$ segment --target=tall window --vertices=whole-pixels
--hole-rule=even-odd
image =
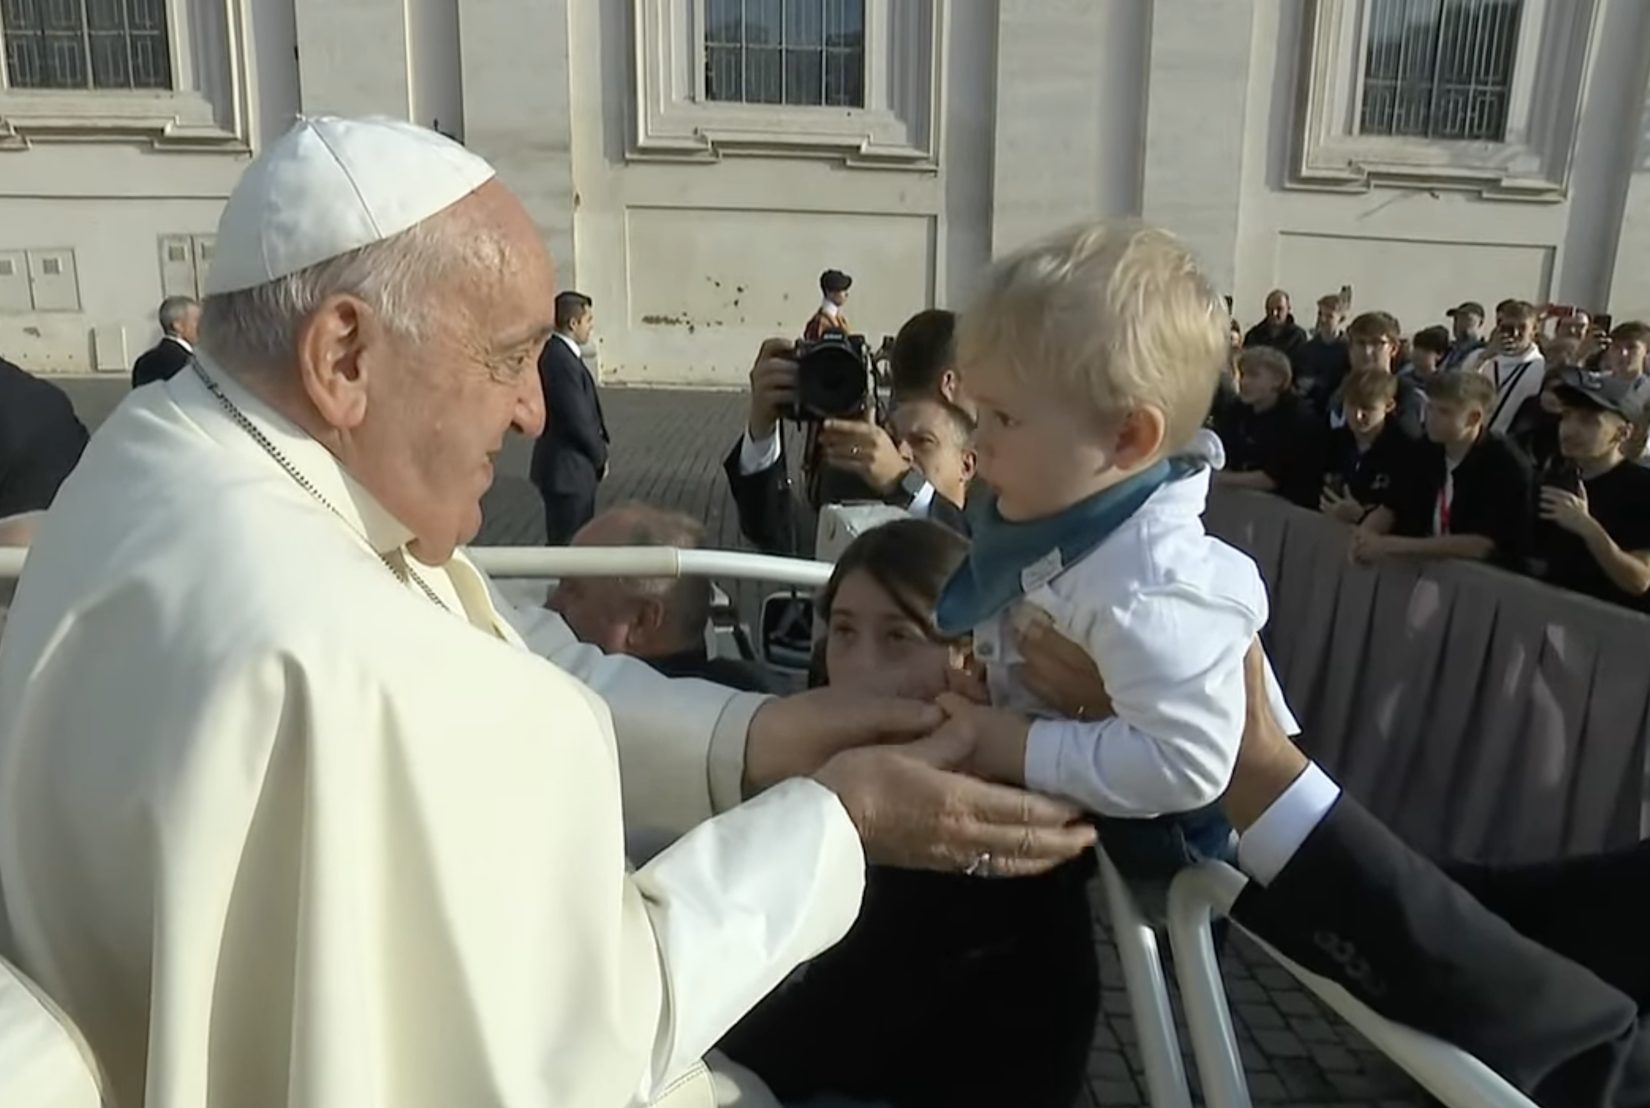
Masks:
[[[166,0],[0,0],[0,36],[3,40],[6,83],[13,89],[97,89],[101,90],[172,89],[172,76],[166,20]]]
[[[707,100],[759,104],[864,107],[865,27],[865,0],[704,0],[705,86]]]
[[[1521,0],[1371,0],[1359,130],[1366,135],[1412,136],[1448,140],[1505,141],[1509,94],[1522,5]]]

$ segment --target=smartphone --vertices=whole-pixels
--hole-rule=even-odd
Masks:
[[[1346,495],[1347,484],[1345,476],[1340,473],[1329,473],[1325,479],[1325,490],[1340,499]]]
[[[1350,284],[1342,284],[1339,295],[1343,311],[1350,310],[1353,302],[1353,286]]]
[[[1229,315],[1233,313],[1234,305],[1234,301],[1232,295],[1226,295],[1222,297]]]
[[[1542,475],[1541,484],[1545,487],[1557,488],[1578,496],[1582,494],[1583,484],[1580,468],[1573,462],[1562,458],[1551,463]]]
[[[1592,316],[1593,326],[1607,336],[1613,329],[1613,317],[1608,313],[1597,313]]]

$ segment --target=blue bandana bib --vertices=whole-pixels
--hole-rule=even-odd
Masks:
[[[1160,487],[1201,467],[1198,458],[1177,458],[1163,461],[1050,517],[1026,522],[1008,522],[998,513],[994,495],[970,496],[969,520],[972,536],[969,557],[945,585],[936,608],[936,625],[941,635],[952,636],[967,633],[1086,556],[1128,520]]]

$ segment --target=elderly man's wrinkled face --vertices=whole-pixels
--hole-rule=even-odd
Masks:
[[[425,334],[417,341],[377,328],[364,339],[372,344],[360,356],[367,392],[363,421],[349,433],[352,449],[345,466],[414,534],[413,553],[428,564],[444,564],[456,547],[472,540],[482,524],[481,499],[494,480],[494,463],[510,430],[535,438],[544,430],[545,410],[536,360],[552,330],[553,270],[530,218],[510,191],[494,181],[439,216],[452,238],[452,259],[421,305]]]
[[[1275,327],[1282,326],[1290,312],[1290,301],[1287,295],[1280,292],[1275,292],[1267,297],[1265,304],[1266,318],[1268,323]]]
[[[551,595],[547,606],[562,617],[579,641],[596,647],[609,654],[630,654],[648,656],[647,643],[658,629],[662,607],[657,600],[638,597],[629,593],[620,581],[604,578],[573,577],[561,580]]]

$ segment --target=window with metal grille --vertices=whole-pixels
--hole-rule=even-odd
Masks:
[[[0,34],[4,47],[5,82],[10,88],[58,90],[77,89],[119,90],[172,89],[172,73],[166,17],[167,0],[0,0]]]
[[[865,0],[704,0],[705,96],[712,101],[803,106],[864,107]]]
[[[1459,141],[1504,141],[1513,66],[1523,0],[1371,0],[1359,130],[1366,135],[1410,136]]]

